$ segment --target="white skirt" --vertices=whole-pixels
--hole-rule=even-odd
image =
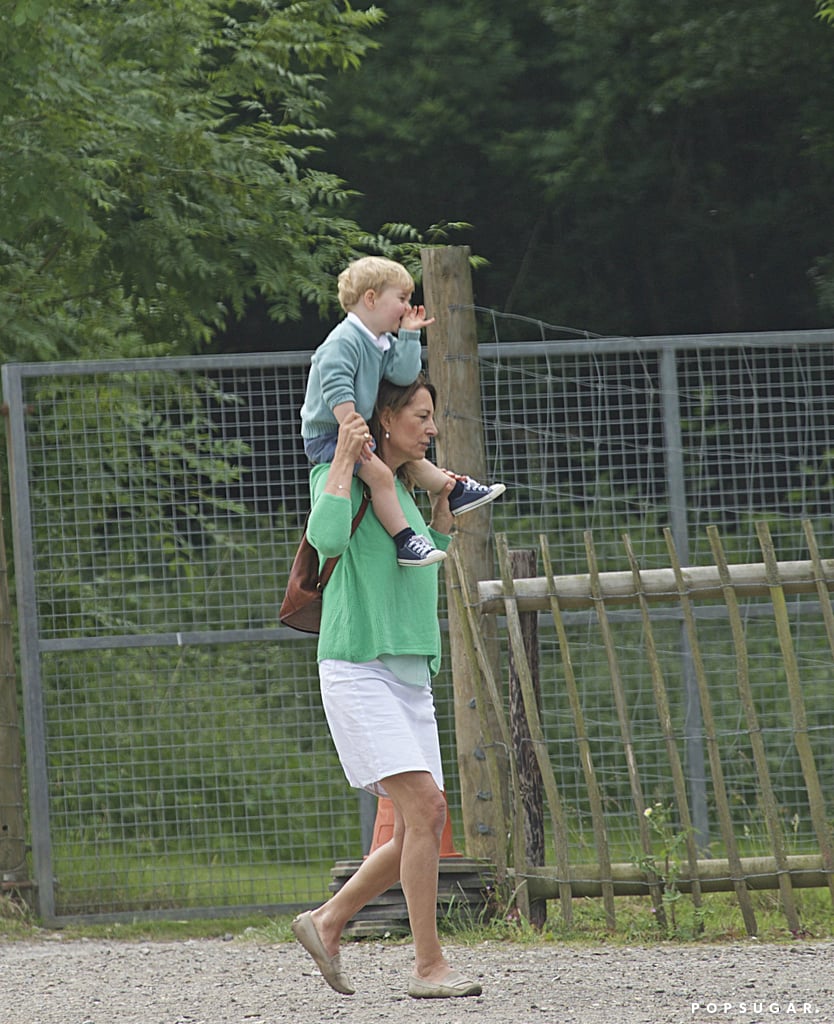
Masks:
[[[347,779],[351,786],[366,789],[378,796],[388,796],[382,781],[390,776],[410,771],[428,771],[439,789],[444,789],[438,730],[431,687],[410,685],[402,682],[380,661],[356,664],[327,658],[319,663],[319,670],[322,700],[332,738]]]

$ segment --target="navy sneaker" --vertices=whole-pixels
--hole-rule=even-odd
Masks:
[[[463,492],[455,497],[450,497],[449,504],[452,514],[456,516],[477,508],[489,503],[505,492],[506,488],[503,484],[482,485],[469,477],[462,481]]]
[[[436,548],[422,535],[414,534],[406,542],[397,548],[397,556],[398,564],[402,566],[427,566],[442,561],[447,557],[446,552]]]

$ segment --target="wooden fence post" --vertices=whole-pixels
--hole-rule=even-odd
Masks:
[[[440,432],[436,443],[438,464],[485,482],[486,454],[481,422],[482,414],[478,351],[468,246],[425,249],[421,252],[423,272],[423,298],[429,315],[437,319],[427,330],[429,376],[438,393],[436,417]],[[448,607],[451,664],[454,688],[455,729],[466,854],[498,863],[504,858],[497,855],[496,844],[505,844],[504,826],[507,792],[493,793],[490,783],[472,673],[476,671],[458,639],[461,627],[455,602],[449,594]],[[490,576],[494,562],[489,528],[489,508],[468,513],[457,522],[455,544],[473,592],[477,580]],[[492,663],[497,663],[497,643],[493,636],[494,652]],[[447,588],[451,586],[451,574],[446,574]],[[500,776],[506,780],[508,773],[505,769]],[[497,726],[491,735],[498,736]]]
[[[509,680],[508,691],[510,728],[519,777],[519,796],[523,809],[525,866],[545,866],[544,783],[532,739],[514,652],[511,647],[509,654]],[[539,675],[538,616],[537,612],[526,612],[519,615],[526,653],[537,704],[541,707],[541,696]],[[536,574],[536,551],[529,549],[509,551],[510,568],[514,578],[533,578]],[[530,923],[540,930],[547,921],[547,904],[545,900],[530,900]]]

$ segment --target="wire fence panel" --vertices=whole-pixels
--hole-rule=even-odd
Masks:
[[[5,368],[5,391],[11,407],[15,539],[31,800],[30,826],[41,910],[49,920],[85,914],[302,905],[325,895],[334,858],[361,854],[359,803],[344,782],[319,702],[314,641],[279,627],[277,609],[308,501],[307,467],[296,425],[310,355],[284,359],[155,361]],[[451,730],[447,703],[445,712],[446,748]]]
[[[732,563],[762,562],[755,521],[767,520],[781,560],[810,558],[800,520],[811,519],[822,550],[831,552],[832,494],[830,467],[834,429],[829,393],[834,374],[830,334],[733,338],[603,339],[564,340],[558,345],[502,339],[503,321],[492,316],[493,343],[481,345],[484,408],[492,411],[492,475],[511,480],[509,500],[494,507],[493,525],[516,545],[536,550],[541,532],[551,540],[556,574],[588,573],[585,532],[592,534],[601,571],[629,570],[623,534],[630,536],[643,570],[670,564],[663,529],[670,524],[687,565],[712,563],[706,526],[718,524]],[[748,666],[781,824],[792,854],[818,850],[785,681],[786,668],[769,599],[743,603]],[[615,858],[633,862],[640,854],[622,735],[614,703],[609,656],[593,611],[565,614],[579,689]],[[770,849],[761,807],[761,789],[750,748],[750,734],[736,686],[737,659],[722,600],[700,602],[697,612],[730,801],[742,856]],[[722,852],[705,758],[699,703],[680,608],[655,608],[653,631],[675,731],[686,761],[690,799],[701,849]],[[647,803],[674,804],[673,782],[646,655],[646,637],[638,610],[610,610],[618,670],[627,692],[630,736]],[[576,753],[577,736],[563,689],[558,638],[546,616],[539,618],[539,640],[544,731],[559,783],[575,861],[593,860],[594,840],[587,789]],[[788,612],[822,792],[834,784],[834,719],[825,705],[832,656],[815,597],[789,597]]]
[[[328,736],[319,700],[314,641],[279,627],[276,612],[307,504],[307,467],[297,428],[310,353],[4,366],[4,398],[9,408],[10,472],[33,865],[41,912],[50,921],[81,915],[217,913],[251,907],[291,910],[326,896],[333,860],[362,855],[359,799],[347,788]],[[735,561],[760,561],[753,520],[768,517],[781,559],[805,558],[799,520],[811,514],[823,553],[831,544],[830,454],[834,449],[832,337],[816,334],[742,339],[547,339],[549,327],[489,315],[480,318],[483,415],[489,478],[506,482],[509,492],[492,507],[494,529],[507,533],[512,547],[537,547],[539,534],[550,535],[557,573],[584,572],[583,531],[592,529],[602,570],[627,568],[620,536],[627,531],[645,568],[667,564],[662,530],[676,516],[690,563],[707,560],[706,524],[719,523]],[[623,765],[605,660],[587,614],[570,616],[571,640],[582,647],[582,684],[589,723],[608,736],[597,767],[616,801]],[[542,692],[553,763],[578,821],[586,812],[575,747],[561,727],[566,712],[554,639],[542,636]],[[622,640],[624,679],[647,766],[661,746],[636,618],[624,618]],[[453,823],[460,828],[455,764],[452,684],[446,667],[435,685]],[[761,700],[774,705],[772,729],[782,728],[772,664],[773,631],[748,612],[762,671]],[[679,621],[669,620],[661,632],[677,717],[684,714]],[[806,668],[826,664],[813,612],[807,620],[793,601]],[[711,665],[731,679],[732,646],[717,608]],[[825,695],[812,687],[805,697],[814,730],[832,729]],[[738,700],[724,691],[721,725],[731,746],[737,733]],[[801,774],[786,751],[782,767],[786,787],[801,788]],[[740,758],[733,783],[746,799],[749,777]],[[651,777],[652,793],[665,781]]]
[[[646,339],[594,339],[508,343],[500,335],[505,322],[493,314],[489,322],[495,341],[481,345],[481,370],[490,471],[510,483],[508,500],[495,505],[494,525],[521,545],[535,547],[540,529],[559,537],[559,572],[584,571],[583,531],[591,529],[597,541],[601,570],[624,567],[619,535],[628,531],[646,568],[667,564],[662,532],[679,504],[685,505],[686,541],[692,565],[711,561],[705,526],[716,523],[731,537],[732,561],[761,561],[753,520],[764,515],[774,524],[780,559],[805,548],[796,521],[807,515],[818,521],[823,545],[831,538],[831,472],[834,413],[829,393],[834,375],[833,332],[799,332],[795,334]],[[661,363],[665,353],[673,357],[675,373],[667,383]]]

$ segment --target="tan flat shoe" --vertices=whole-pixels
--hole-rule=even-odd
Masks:
[[[435,982],[424,980],[412,975],[409,980],[408,995],[414,998],[447,998],[482,995],[482,986],[478,983],[472,981],[457,971],[452,971],[440,982]]]
[[[332,988],[339,993],[349,995],[354,994],[355,990],[341,968],[340,959],[340,954],[330,957],[327,953],[315,926],[310,911],[296,917],[291,924],[292,931],[299,942],[314,960],[323,977]]]

